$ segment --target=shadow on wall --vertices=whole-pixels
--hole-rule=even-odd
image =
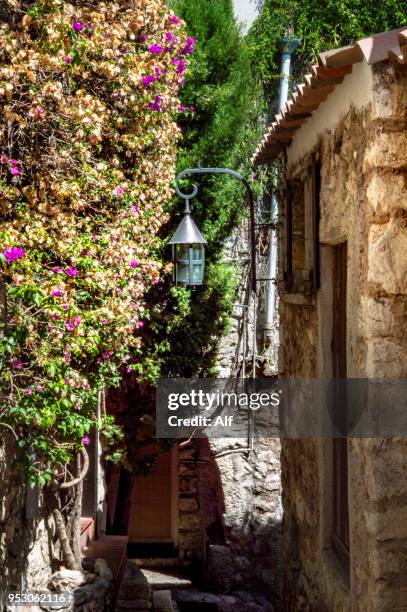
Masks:
[[[18,451],[14,438],[7,434],[0,441],[0,480],[1,484],[0,497],[0,592],[36,588],[45,588],[50,574],[50,568],[59,570],[59,563],[56,558],[55,549],[56,538],[53,522],[47,515],[36,493],[27,488],[25,477],[23,471],[15,465]]]

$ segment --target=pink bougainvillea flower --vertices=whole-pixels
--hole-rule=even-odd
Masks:
[[[36,118],[40,118],[45,115],[45,110],[43,107],[39,106],[37,106],[34,111],[34,117]]]
[[[174,38],[171,32],[167,32],[165,36],[165,40],[169,42],[172,42]]]
[[[139,262],[138,262],[134,260],[132,261],[131,262],[131,268],[135,268],[139,266]]]
[[[174,14],[171,18],[171,22],[174,24],[178,24],[181,23],[181,19],[179,18],[175,15]]]
[[[75,267],[71,266],[65,270],[66,275],[70,277],[75,277],[79,275],[79,272]]]
[[[141,328],[144,327],[144,322],[142,321],[138,321],[136,325],[137,328]]]
[[[26,387],[28,388],[25,388],[23,392],[25,396],[26,394],[27,396],[32,394],[32,390],[33,391],[31,387]]]
[[[177,66],[176,69],[176,73],[178,74],[182,74],[186,69],[186,64],[185,60],[181,59],[176,59],[176,61],[174,62]]]
[[[189,54],[193,53],[195,50],[195,46],[197,42],[197,39],[190,37],[189,36],[184,47],[181,52],[182,55]]]
[[[82,441],[85,446],[89,446],[89,445],[91,442],[91,440],[89,436],[83,436]]]
[[[128,374],[129,373],[132,373],[133,371],[133,370],[132,366],[128,366],[126,370]]]
[[[12,367],[15,369],[21,369],[23,366],[23,362],[19,359],[13,359],[11,363],[12,363]]]
[[[155,74],[159,77],[161,76],[162,72],[161,68],[156,66],[153,70],[154,70]]]
[[[160,112],[162,109],[161,105],[162,99],[160,96],[155,96],[155,98],[153,102],[149,103],[148,107],[152,110],[158,112]]]
[[[52,269],[53,273],[58,274],[56,273],[61,273],[63,270],[63,268],[61,267],[56,267]]]
[[[119,196],[123,195],[125,191],[122,187],[118,186],[117,186],[114,191],[114,195]]]
[[[23,249],[19,247],[13,247],[9,249],[8,249],[2,253],[5,257],[7,261],[7,263],[10,263],[19,259],[25,256],[25,253]]]
[[[54,289],[51,293],[51,297],[61,297],[62,295],[62,291],[59,289],[55,290]]]
[[[163,47],[160,45],[156,43],[154,43],[148,47],[148,51],[153,54],[159,54],[163,52]]]
[[[155,75],[146,75],[142,77],[142,83],[144,87],[148,87],[152,85],[151,84],[157,80]]]
[[[84,24],[75,19],[73,22],[72,27],[75,32],[78,33],[82,31],[84,27]]]
[[[63,305],[63,309],[67,311],[70,310],[71,307],[69,306],[71,305],[65,304]]]
[[[78,315],[74,315],[74,316],[66,321],[65,325],[68,330],[72,332],[81,324],[81,320],[79,316]]]
[[[73,60],[73,58],[69,56],[65,56],[67,57],[64,57],[64,62],[69,63],[67,64],[72,64]]]
[[[138,213],[140,210],[138,206],[134,205],[131,206],[131,211],[135,213]]]
[[[7,155],[6,154],[2,154],[0,158],[0,160],[2,164],[6,164],[9,163],[9,159]]]
[[[194,106],[190,106],[189,109],[191,112],[195,112],[195,107]]]
[[[186,111],[186,107],[184,105],[180,105],[179,107],[179,111],[184,112]]]
[[[13,165],[10,169],[10,172],[12,176],[19,176],[21,174],[21,170],[17,165]]]

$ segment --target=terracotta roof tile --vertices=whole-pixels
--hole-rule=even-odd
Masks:
[[[354,64],[363,60],[370,65],[390,58],[402,64],[407,64],[407,26],[394,30],[378,34],[361,40],[352,45],[318,54],[318,64],[312,66],[312,72],[306,75],[303,84],[297,86],[292,98],[274,119],[260,143],[252,159],[254,166],[271,161],[281,152],[281,144],[289,142],[295,132],[302,124],[334,90],[336,85],[340,84],[346,75],[351,73]]]

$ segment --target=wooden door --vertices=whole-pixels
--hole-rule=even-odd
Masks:
[[[177,488],[177,454],[175,449],[164,453],[158,446],[151,445],[147,447],[143,447],[142,456],[155,456],[153,467],[146,475],[136,475],[133,486],[128,534],[128,543],[173,543],[176,547],[176,520],[178,492]]]
[[[334,411],[340,410],[344,413],[342,421],[346,423],[346,396],[339,381],[347,377],[347,315],[346,311],[347,303],[347,242],[335,246],[334,264],[333,327],[333,375],[338,382],[333,400],[336,404]],[[348,492],[348,441],[346,437],[333,438],[333,510],[332,533],[332,545],[345,568],[349,571],[349,515]]]

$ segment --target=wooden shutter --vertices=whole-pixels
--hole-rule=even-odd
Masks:
[[[304,215],[305,225],[304,230],[305,252],[304,288],[306,293],[310,293],[318,290],[319,286],[319,205],[320,183],[320,171],[319,164],[314,155],[309,166],[307,176],[304,182]]]

